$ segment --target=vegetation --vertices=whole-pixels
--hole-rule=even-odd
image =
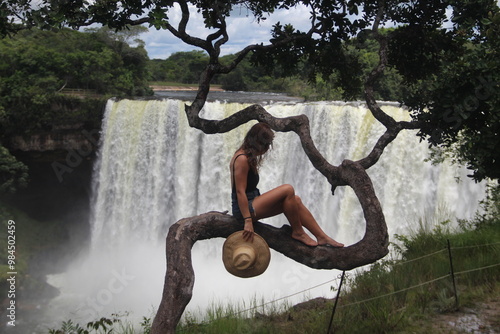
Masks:
[[[217,75],[211,84],[220,85],[222,89],[232,91],[247,91],[278,92],[290,95],[303,97],[307,100],[343,100],[343,91],[336,75],[332,75],[325,80],[320,75],[311,80],[307,65],[303,60],[295,72],[290,73],[280,66],[267,66],[256,63],[249,58],[245,58],[240,62],[239,66],[226,75]],[[149,69],[151,81],[158,81],[177,82],[183,84],[197,85],[199,80],[199,74],[209,62],[209,56],[201,50],[186,52],[176,52],[165,60],[154,59],[149,62]],[[375,66],[378,60],[378,45],[370,34],[360,34],[360,36],[351,39],[345,44],[351,53],[359,53],[359,64],[365,76]],[[402,92],[401,88],[402,78],[391,68],[377,84],[377,99],[389,101],[398,101],[402,99]],[[236,59],[238,55],[228,55],[221,57],[221,63],[229,64]],[[363,100],[362,88],[358,85],[358,89],[350,99]],[[387,33],[393,29],[382,30]]]
[[[450,228],[450,222],[443,222],[433,227],[424,221],[412,235],[398,237],[394,247],[396,260],[381,260],[365,271],[359,271],[349,277],[341,292],[340,300],[334,317],[332,329],[334,333],[435,333],[432,318],[440,314],[451,314],[461,308],[470,307],[491,297],[500,296],[500,267],[498,261],[500,253],[500,224],[498,212],[499,206],[499,187],[490,188],[490,198],[484,203],[486,212],[471,221],[462,221],[457,229]],[[230,305],[214,305],[202,320],[187,314],[176,330],[181,333],[327,333],[334,300],[318,303],[313,301],[299,306],[271,309],[259,306],[257,301],[246,310]],[[117,316],[112,321],[117,323],[112,333],[149,333],[150,318],[144,318],[140,329],[135,329]],[[450,263],[447,246],[448,242],[451,246],[458,297],[457,305],[450,273]],[[53,330],[49,333],[66,334],[65,328],[83,328],[67,320],[58,331]],[[87,329],[104,321],[88,323]],[[111,332],[107,326],[105,333]]]
[[[17,288],[17,295],[27,299],[31,298],[35,299],[46,292],[45,274],[38,271],[31,270],[30,266],[37,262],[37,255],[42,253],[51,251],[65,244],[67,237],[67,231],[62,228],[59,221],[47,221],[43,222],[33,219],[27,214],[9,205],[0,200],[0,238],[4,247],[0,248],[0,290],[4,291],[8,291],[7,284],[8,273],[12,271],[9,267],[7,260],[11,254],[15,254],[14,264],[17,280],[16,285],[23,288]],[[7,245],[8,235],[15,237],[15,248],[8,249]],[[14,229],[8,228],[10,220],[13,222]],[[8,232],[16,232],[11,234]]]
[[[22,31],[12,37],[0,39],[0,134],[0,192],[13,192],[19,187],[27,184],[27,168],[12,156],[8,150],[3,147],[11,136],[28,134],[41,131],[51,131],[61,125],[80,123],[91,129],[99,128],[105,101],[111,96],[140,95],[138,96],[153,94],[148,84],[147,64],[149,59],[143,45],[139,41],[137,47],[132,47],[127,44],[128,40],[145,29],[134,28],[127,33],[115,33],[105,28],[90,30],[86,33],[65,29],[58,31],[44,31],[36,29]]]
[[[197,84],[199,79],[199,74],[208,62],[208,57],[203,51],[191,51],[189,52],[177,52],[173,54],[165,60],[153,59],[147,64],[149,65],[150,81],[164,81],[177,82],[183,84]]]
[[[496,179],[500,178],[500,136],[499,138],[500,121],[498,110],[500,103],[499,85],[500,81],[500,11],[495,2],[479,1],[482,10],[475,7],[474,1],[457,1],[453,8],[453,20],[454,28],[450,31],[432,32],[405,27],[399,28],[390,42],[396,45],[389,56],[397,71],[403,74],[405,90],[401,101],[410,108],[414,119],[424,122],[418,134],[431,143],[440,147],[446,155],[472,170],[474,179],[479,180],[487,178]],[[401,50],[406,44],[414,50],[413,58],[402,57]]]
[[[0,192],[10,193],[14,193],[17,189],[26,187],[28,182],[28,169],[23,163],[18,161],[15,157],[12,156],[6,148],[0,146]]]
[[[119,1],[43,1],[36,7],[31,8],[28,2],[5,1],[2,5],[0,34],[12,34],[22,28],[41,27],[45,29],[78,28],[97,23],[118,30],[145,24],[171,33],[184,42],[205,51],[209,59],[201,71],[197,94],[185,111],[190,125],[208,134],[227,132],[251,120],[266,121],[276,131],[294,131],[300,138],[305,153],[318,171],[323,174],[334,190],[339,186],[350,186],[356,193],[365,213],[366,226],[372,226],[357,248],[347,248],[343,251],[329,250],[330,257],[324,268],[359,266],[379,260],[387,254],[384,216],[366,170],[378,162],[384,150],[403,130],[417,129],[421,137],[469,167],[475,180],[498,179],[500,168],[500,148],[498,107],[500,94],[498,88],[499,79],[498,34],[500,23],[500,10],[495,0],[390,1],[370,0],[327,1],[259,0],[233,1],[204,1],[192,0],[131,2]],[[362,94],[371,113],[386,129],[366,156],[358,161],[345,160],[337,166],[330,163],[315,148],[306,116],[279,119],[268,113],[262,106],[254,105],[223,120],[208,120],[201,118],[200,113],[206,101],[210,86],[223,75],[235,75],[228,84],[244,87],[255,81],[268,82],[265,74],[248,81],[239,75],[236,69],[247,61],[289,80],[304,72],[309,81],[323,83],[326,90],[347,100],[356,98]],[[306,5],[310,13],[310,28],[306,31],[299,31],[290,24],[278,22],[272,27],[270,44],[248,45],[227,64],[220,55],[221,47],[230,40],[227,19],[235,8],[243,6],[259,21],[276,10],[289,8],[296,5]],[[189,281],[193,276],[181,275],[184,279],[169,281],[153,326],[153,332],[173,331],[190,296]],[[400,102],[410,107],[413,121],[398,121],[387,115],[376,100],[383,88],[380,79],[385,76],[400,84],[403,92]],[[193,35],[186,28],[190,20],[190,6],[198,11],[208,32],[203,39]],[[356,36],[357,44],[374,41],[379,55],[371,69],[364,66],[366,60],[353,42]],[[191,242],[212,236],[215,219],[203,227],[199,239],[177,238]],[[310,250],[283,252],[288,256],[299,253],[299,262],[310,266]],[[171,295],[181,290],[182,300],[170,305]],[[173,6],[183,14],[179,21],[171,20]],[[111,58],[104,53],[102,59],[105,67]],[[44,85],[54,88],[57,83],[49,79]],[[379,28],[384,25],[395,26],[389,32]],[[181,262],[189,257],[183,254],[175,260]],[[202,64],[196,57],[193,61],[196,67]],[[279,245],[292,246],[286,242],[279,240]],[[222,229],[219,236],[225,236],[227,229]],[[129,81],[119,79],[119,86]],[[174,248],[172,238],[167,245]],[[446,25],[451,11],[451,21]]]
[[[146,68],[148,57],[143,45],[133,48],[105,29],[96,30],[87,34],[67,29],[56,32],[33,29],[21,32],[13,37],[0,40],[0,55],[2,59],[0,66],[0,104],[2,112],[0,120],[3,135],[24,133],[35,130],[50,130],[52,126],[69,121],[76,122],[83,120],[75,114],[75,109],[81,114],[87,112],[81,102],[83,96],[64,94],[73,89],[94,93],[93,97],[107,98],[105,96],[144,95],[151,93],[148,85]]]

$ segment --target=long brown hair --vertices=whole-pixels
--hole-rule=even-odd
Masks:
[[[274,133],[268,124],[264,123],[257,123],[250,129],[246,135],[242,144],[239,150],[243,150],[247,154],[250,167],[255,172],[257,172],[262,160],[264,153],[266,153],[272,145],[272,142],[274,138]]]

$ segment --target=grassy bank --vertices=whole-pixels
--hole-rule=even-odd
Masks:
[[[370,270],[349,275],[342,290],[331,328],[333,333],[439,333],[430,319],[435,315],[455,312],[463,308],[473,307],[477,302],[500,296],[500,223],[484,225],[479,228],[465,224],[458,230],[454,230],[445,222],[431,231],[422,228],[413,236],[397,236],[398,244],[395,248],[398,256],[398,260],[382,260],[371,266]],[[262,315],[256,306],[252,317],[244,318],[231,315],[235,313],[231,307],[217,307],[209,311],[203,321],[194,321],[188,320],[179,326],[178,333],[327,333],[331,317],[334,300],[317,299],[291,308],[285,311]],[[448,242],[449,240],[455,276],[456,296],[451,274]]]
[[[381,260],[363,272],[351,272],[344,283],[331,327],[333,333],[450,333],[436,328],[432,319],[441,314],[453,314],[461,309],[474,307],[477,303],[500,297],[500,225],[497,220],[463,222],[459,228],[453,230],[446,221],[429,231],[423,226],[411,236],[396,236],[393,256],[396,260]],[[319,298],[291,307],[277,307],[273,310],[266,306],[265,313],[257,300],[246,309],[228,305],[216,305],[207,311],[204,319],[186,316],[178,328],[177,333],[302,333],[328,333],[334,299]],[[152,318],[146,318],[137,330],[118,317],[114,319],[102,319],[90,324],[90,328],[96,328],[95,333],[107,333],[113,327],[113,333],[148,333]],[[52,333],[71,333],[66,329],[80,325],[67,323],[59,330],[53,330]],[[454,270],[455,286],[450,273],[450,251]],[[337,291],[332,291],[332,296],[336,295]],[[493,326],[500,326],[497,321]]]

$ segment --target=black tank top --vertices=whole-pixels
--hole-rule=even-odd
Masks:
[[[250,168],[247,175],[247,184],[246,191],[247,193],[256,190],[260,178],[258,174],[254,172],[252,168]],[[232,192],[236,194],[236,189],[234,175],[234,165],[237,158],[242,155],[247,155],[245,154],[240,154],[235,157],[235,158],[233,162],[233,181]]]

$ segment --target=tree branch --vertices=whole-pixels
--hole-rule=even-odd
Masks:
[[[190,106],[186,105],[185,109],[188,120],[190,126],[202,130],[205,134],[223,133],[231,131],[237,127],[250,121],[255,120],[269,124],[273,130],[281,132],[287,132],[294,131],[299,137],[304,151],[315,168],[330,180],[336,177],[336,167],[330,164],[321,154],[315,145],[311,137],[310,132],[309,119],[304,115],[281,118],[274,117],[261,106],[256,104],[250,106],[235,113],[222,120],[207,120],[199,117],[198,105],[194,103]]]
[[[372,26],[372,32],[379,45],[379,61],[376,67],[370,73],[365,81],[365,87],[364,94],[368,109],[377,120],[386,127],[386,131],[379,139],[369,154],[364,158],[358,161],[366,170],[374,165],[379,159],[384,150],[397,136],[402,129],[416,129],[423,125],[419,122],[398,122],[382,110],[375,98],[374,89],[374,85],[384,72],[388,63],[388,37],[381,35],[378,28],[385,11],[385,0],[380,0],[376,17]]]
[[[333,166],[323,157],[316,147],[310,135],[309,119],[304,115],[281,118],[277,118],[269,114],[261,105],[252,105],[222,120],[209,120],[201,118],[199,114],[206,100],[212,78],[218,73],[228,73],[237,66],[248,53],[254,50],[270,50],[295,41],[301,38],[310,38],[318,28],[314,26],[307,34],[290,36],[270,45],[251,45],[244,48],[229,66],[221,66],[218,62],[218,51],[211,55],[210,62],[200,77],[198,93],[192,104],[185,107],[185,112],[190,126],[199,129],[207,134],[228,132],[252,120],[268,123],[273,130],[281,132],[294,131],[299,137],[304,151],[315,168],[323,174],[331,185],[333,194],[337,186],[349,185],[354,191],[361,205],[366,223],[365,235],[359,242],[344,248],[308,247],[292,239],[289,225],[279,228],[259,223],[255,224],[255,231],[267,241],[270,247],[299,262],[312,268],[348,270],[377,261],[388,253],[388,238],[385,217],[366,170],[378,161],[385,147],[394,140],[402,129],[415,127],[413,122],[397,122],[380,108],[374,97],[373,85],[384,71],[387,63],[387,39],[379,34],[378,27],[383,17],[385,8],[382,0],[372,29],[380,42],[380,60],[365,82],[365,96],[368,107],[376,119],[386,127],[386,132],[381,136],[368,156],[356,162],[345,159],[340,166]],[[231,216],[214,212],[180,220],[170,228],[167,238],[167,269],[162,300],[152,326],[152,334],[173,333],[184,310],[191,298],[194,284],[194,273],[191,260],[191,248],[196,241],[218,237],[226,237],[243,227]],[[216,43],[216,49],[226,42],[224,37]],[[223,24],[221,32],[226,30]],[[215,40],[216,35],[209,37]]]
[[[376,198],[371,180],[360,165],[351,161],[344,161],[340,167],[340,175],[352,188],[360,201],[366,221],[366,228],[364,237],[358,242],[350,246],[342,248],[333,248],[321,246],[309,247],[291,238],[291,229],[288,225],[278,228],[262,223],[254,224],[255,232],[263,237],[271,248],[302,264],[318,269],[333,269],[348,270],[374,262],[388,254],[388,241],[387,228],[380,204]],[[170,227],[166,242],[167,270],[162,299],[151,329],[152,334],[166,334],[173,333],[186,307],[191,299],[194,285],[194,271],[192,266],[191,249],[196,241],[219,237],[226,238],[231,234],[242,229],[243,225],[239,223],[231,216],[224,213],[209,212],[198,216],[182,219]]]
[[[178,25],[178,28],[176,29],[168,22],[164,23],[167,30],[187,44],[195,46],[207,51],[208,52],[210,51],[210,47],[208,45],[207,41],[200,38],[194,37],[186,33],[186,29],[190,18],[189,7],[186,1],[180,0],[181,1],[176,1],[180,6],[182,14],[181,19]]]

